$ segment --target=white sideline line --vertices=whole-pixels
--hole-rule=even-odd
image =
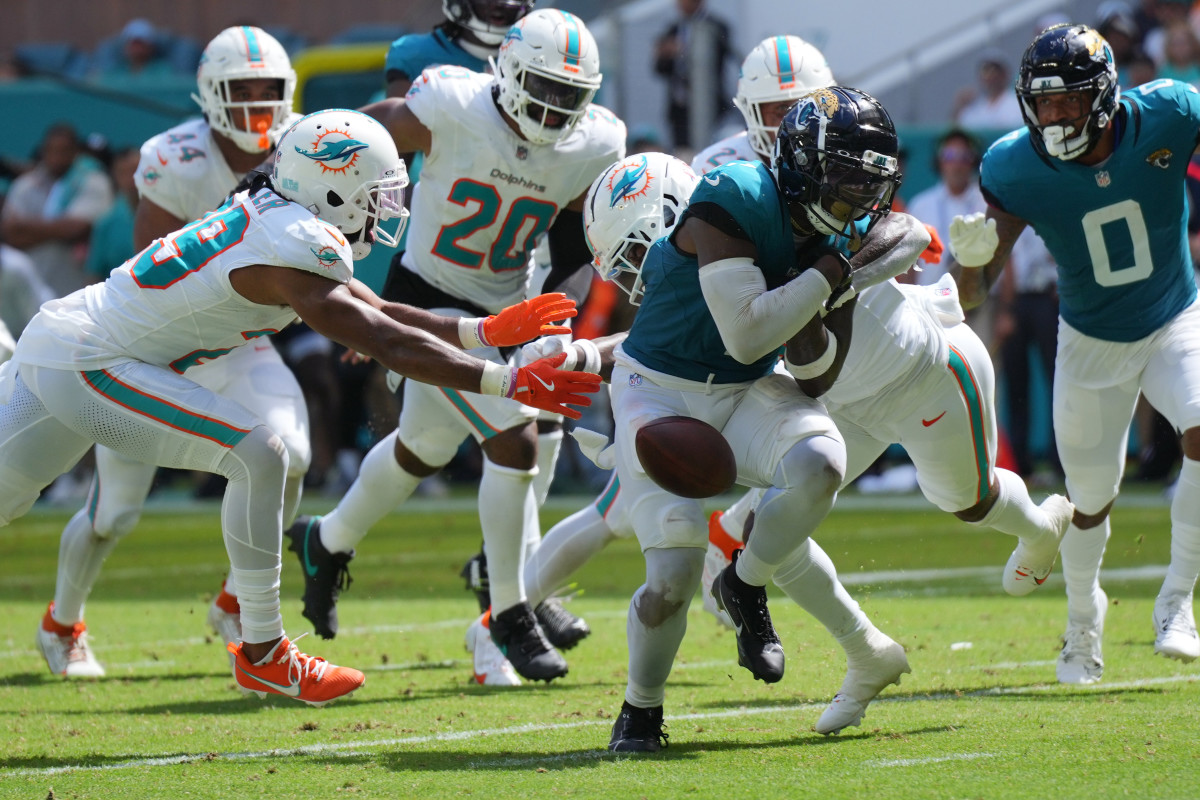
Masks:
[[[879,760],[864,762],[864,766],[875,767],[899,767],[924,765],[942,762],[972,760],[982,758],[993,758],[999,756],[989,753],[964,753],[946,756],[909,759]]]
[[[499,728],[458,731],[428,735],[368,741],[317,744],[287,749],[230,753],[179,754],[149,757],[101,765],[76,765],[0,771],[0,781],[8,777],[46,776],[70,772],[93,772],[194,763],[215,760],[243,761],[316,754],[346,757],[364,755],[364,750],[439,742],[468,740],[493,736],[516,735],[611,725],[611,720],[600,719],[565,723],[517,725]],[[1027,687],[998,687],[966,693],[942,693],[900,697],[887,697],[876,700],[875,704],[953,700],[984,697],[1031,694],[1075,688],[1079,693],[1137,688],[1200,680],[1200,675],[1179,675],[1159,678],[1071,687],[1055,684],[1045,684]],[[810,711],[825,708],[825,703],[800,704],[674,715],[666,717],[666,721],[690,721]],[[490,767],[531,762],[552,762],[566,757],[550,755],[543,758],[528,758],[470,763],[470,767]],[[898,766],[960,759],[966,756],[956,756],[868,763],[877,766]],[[585,758],[601,757],[607,754],[600,751],[594,756],[589,751],[576,757]],[[987,753],[974,757],[998,757]]]

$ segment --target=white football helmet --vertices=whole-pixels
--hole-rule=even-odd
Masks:
[[[594,255],[593,266],[603,279],[616,282],[629,296],[631,305],[639,305],[643,291],[641,272],[642,261],[650,244],[671,232],[685,210],[698,178],[687,163],[664,153],[651,152],[631,155],[609,166],[591,186],[585,199],[584,218],[586,240]]]
[[[582,21],[570,13],[554,9],[533,11],[510,28],[493,63],[499,89],[497,102],[516,121],[523,136],[533,144],[551,144],[566,137],[582,117],[601,83],[597,45]]]
[[[399,157],[393,138],[379,122],[357,110],[331,109],[313,113],[301,118],[285,132],[279,141],[273,164],[272,181],[276,191],[282,196],[303,206],[344,233],[350,243],[356,261],[369,253],[373,242],[380,242],[389,247],[396,247],[407,223],[408,213],[403,204],[403,190],[409,183],[405,164]],[[385,231],[379,223],[397,217],[401,221],[394,232]]]
[[[259,28],[250,26],[237,26],[224,29],[204,49],[197,71],[198,93],[191,96],[202,108],[211,129],[232,140],[243,152],[266,152],[287,123],[292,108],[296,77],[285,49],[274,37]],[[234,81],[261,78],[276,79],[282,82],[281,100],[276,101],[234,102],[229,85]]]
[[[444,15],[452,23],[471,32],[481,43],[495,48],[500,44],[513,24],[532,10],[536,0],[443,0],[442,5]]]
[[[834,79],[824,56],[817,48],[796,36],[773,36],[763,40],[747,55],[741,66],[734,104],[745,118],[750,143],[755,152],[769,163],[772,157],[777,126],[764,124],[761,104],[785,101],[794,101],[811,91],[833,85]]]

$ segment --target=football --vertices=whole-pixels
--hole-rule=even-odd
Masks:
[[[681,497],[698,499],[711,497],[723,493],[733,486],[736,478],[736,462],[732,449],[721,433],[710,425],[698,419],[682,416],[669,416],[654,420],[638,429],[635,439],[636,452],[642,466],[651,479],[663,489]]]

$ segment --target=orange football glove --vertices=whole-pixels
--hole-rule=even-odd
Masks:
[[[931,236],[931,242],[920,256],[922,260],[929,264],[936,264],[940,263],[942,254],[944,250],[944,246],[936,229],[932,225],[926,224],[924,226]]]
[[[571,329],[554,323],[576,316],[578,312],[574,301],[562,293],[550,293],[537,296],[505,308],[497,314],[485,318],[480,325],[480,339],[487,345],[502,347],[521,345],[547,334],[569,334]]]
[[[566,357],[565,352],[553,357],[540,359],[518,369],[513,386],[512,398],[526,405],[566,416],[578,420],[583,414],[570,406],[574,405],[583,408],[591,405],[592,401],[586,394],[593,393],[599,389],[602,380],[599,375],[584,372],[568,371],[559,369]]]

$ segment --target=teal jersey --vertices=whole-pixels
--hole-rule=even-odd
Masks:
[[[622,346],[626,353],[650,369],[688,380],[721,384],[751,381],[770,373],[779,354],[776,350],[749,364],[743,364],[729,355],[704,298],[699,281],[699,265],[696,256],[681,251],[666,237],[650,246],[641,269],[646,291],[629,334]],[[756,265],[763,271],[769,289],[782,285],[798,272],[795,242],[787,207],[768,168],[760,162],[734,161],[705,174],[692,195],[684,220],[696,210],[698,217],[707,203],[715,206],[743,231],[757,249]],[[706,220],[713,217],[708,211],[703,211]],[[818,242],[833,244],[832,238]]]
[[[477,72],[488,72],[488,62],[469,53],[438,28],[430,33],[405,35],[395,40],[389,48],[385,62],[385,76],[398,71],[414,81],[429,66],[445,65],[458,66]]]
[[[1067,323],[1088,336],[1109,341],[1132,342],[1152,334],[1194,301],[1197,293],[1187,234],[1186,170],[1200,130],[1200,93],[1189,84],[1157,79],[1123,95],[1116,118],[1115,152],[1099,165],[1089,166],[1040,155],[1032,145],[1028,128],[1012,133],[993,144],[983,158],[980,184],[989,203],[1030,223],[1058,263],[1060,314]]]

